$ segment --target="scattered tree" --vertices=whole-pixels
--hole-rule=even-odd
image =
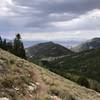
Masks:
[[[2,48],[5,50],[7,50],[7,42],[5,38],[2,43]]]
[[[25,59],[26,57],[24,46],[22,41],[21,40],[21,35],[19,34],[17,34],[12,45],[12,42],[7,42],[5,38],[3,41],[0,35],[0,48],[1,48],[10,52],[16,55],[17,56],[18,56]]]
[[[13,47],[12,42],[8,42],[6,45],[7,51],[11,52],[12,54],[13,52]]]
[[[0,48],[2,48],[2,39],[0,35]]]
[[[84,77],[80,77],[77,81],[78,84],[82,86],[85,86],[86,88],[90,88],[90,85],[88,79]]]
[[[16,55],[22,58],[26,58],[25,53],[25,51],[23,43],[21,40],[21,35],[19,34],[17,34],[15,39],[14,40],[14,49],[15,55]]]

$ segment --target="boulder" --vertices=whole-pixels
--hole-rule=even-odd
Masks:
[[[0,100],[9,100],[9,98],[3,97],[4,98],[0,98]]]

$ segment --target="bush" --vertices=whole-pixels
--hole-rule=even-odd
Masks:
[[[10,61],[10,64],[14,64],[14,60],[12,58]]]
[[[82,86],[85,86],[86,88],[90,88],[90,85],[88,79],[87,79],[84,77],[80,77],[77,81],[78,84]]]
[[[8,88],[12,88],[13,84],[13,81],[8,79],[6,79],[0,83],[4,86],[2,87]]]

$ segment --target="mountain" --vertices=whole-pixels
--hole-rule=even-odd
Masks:
[[[85,51],[88,50],[93,49],[100,48],[100,38],[93,38],[93,39],[86,41],[86,42],[81,44],[77,46],[72,48],[72,51],[77,52]]]
[[[58,44],[51,42],[47,42],[45,43],[41,43],[31,47],[27,48],[26,49],[27,56],[30,58],[36,58],[34,59],[39,58],[37,59],[48,57],[56,57],[65,55],[69,55],[73,53],[72,51]]]
[[[53,41],[53,42],[61,45],[65,47],[70,48],[70,47],[80,44],[81,42],[84,42],[80,40],[62,40],[62,41]],[[49,41],[41,40],[39,41],[38,39],[37,41],[34,40],[34,41],[33,40],[23,40],[24,46],[25,46],[25,48],[31,47],[32,45],[35,45],[40,43],[44,43]],[[84,41],[85,41],[85,40]]]
[[[68,56],[67,56],[53,60],[48,62],[44,67],[45,67],[54,72],[65,77],[66,78],[68,78],[76,82],[77,77],[82,77],[80,76],[84,77],[94,80],[100,83],[100,76],[99,78],[100,74],[100,49],[94,49],[90,50],[78,53]],[[100,87],[99,88],[95,87],[95,91],[96,90],[100,91],[100,90],[98,90]],[[90,83],[91,85],[91,82]]]
[[[18,57],[14,56],[14,55],[0,49],[0,100],[100,100],[100,94],[92,90],[80,86],[75,83],[68,80],[58,75],[51,72],[46,69],[40,67],[23,59],[21,59]]]

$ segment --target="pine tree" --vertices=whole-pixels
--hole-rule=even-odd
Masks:
[[[14,40],[14,54],[22,58],[26,58],[24,46],[22,41],[21,40],[21,35],[19,34],[17,34],[15,39]]]
[[[0,35],[0,48],[2,48],[2,39]]]
[[[7,51],[11,52],[12,54],[13,52],[13,47],[12,42],[8,42],[6,45]]]
[[[7,50],[7,43],[5,38],[4,41],[2,43],[2,48],[5,50]]]

